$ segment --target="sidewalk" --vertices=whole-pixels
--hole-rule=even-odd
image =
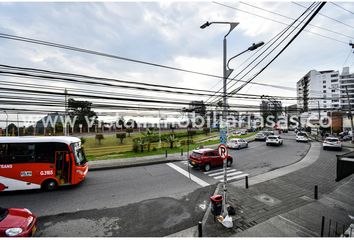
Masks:
[[[329,224],[328,219],[331,219],[331,236],[335,236],[333,234],[335,223],[342,228],[349,225],[350,221],[348,214],[354,215],[354,177],[337,182],[334,181],[335,177],[336,161],[332,158],[336,155],[334,152],[330,154],[321,152],[315,159],[311,155],[311,149],[307,158],[304,162],[300,161],[298,164],[302,164],[299,169],[290,173],[284,167],[285,174],[274,174],[265,178],[264,176],[260,179],[250,179],[250,188],[246,189],[243,182],[228,185],[228,204],[236,208],[236,216],[233,217],[234,225],[233,229],[226,229],[221,224],[214,222],[213,217],[209,212],[203,230],[203,235],[209,237],[240,237],[293,237],[320,236],[321,224],[322,215],[326,217],[325,229],[327,237]],[[318,184],[319,194],[319,200],[314,200],[314,186]],[[217,193],[222,194],[222,186]],[[317,148],[319,150],[320,144],[315,144]]]
[[[89,167],[89,171],[94,171],[110,169],[119,168],[150,165],[154,164],[158,164],[186,160],[187,158],[187,153],[183,151],[183,157],[180,152],[178,153],[168,154],[167,158],[165,154],[161,155],[155,155],[142,157],[126,158],[117,159],[103,160],[88,161]],[[204,148],[217,148],[219,144],[204,146]],[[255,136],[252,136],[244,139],[248,140],[246,141],[252,142]]]

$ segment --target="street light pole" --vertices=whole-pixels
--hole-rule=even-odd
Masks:
[[[238,56],[248,51],[252,51],[256,49],[264,44],[263,42],[258,43],[253,45],[244,51],[234,56],[227,61],[227,37],[231,32],[239,23],[237,22],[206,22],[199,28],[203,29],[213,24],[226,24],[230,26],[229,30],[226,34],[223,39],[223,92],[222,120],[219,127],[220,129],[220,144],[227,144],[227,132],[228,127],[227,120],[227,80],[233,71],[234,70],[229,68],[229,62]],[[226,172],[227,168],[227,157],[223,162],[224,177],[223,184],[223,199],[224,197],[223,206],[223,213],[225,216],[226,210],[226,203],[227,181],[227,176]]]

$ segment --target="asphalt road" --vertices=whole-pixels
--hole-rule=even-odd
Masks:
[[[45,192],[31,191],[0,194],[0,206],[5,207],[26,207],[33,211],[39,217],[39,236],[45,236],[121,236],[164,236],[195,225],[202,218],[204,210],[215,187],[212,185],[219,181],[218,175],[220,170],[216,170],[212,176],[196,170],[191,170],[191,180],[187,171],[188,165],[182,163],[164,164],[90,172],[86,180],[79,186],[63,188],[53,192]],[[307,152],[310,144],[294,142],[294,135],[282,135],[285,139],[283,146],[278,147],[266,146],[264,142],[255,142],[250,144],[248,149],[234,150],[230,152],[236,160],[230,172],[230,177],[245,174],[255,175],[296,162]]]
[[[306,154],[309,149],[310,145],[309,143],[296,142],[294,133],[290,133],[281,135],[284,140],[283,146],[267,146],[264,141],[258,141],[249,143],[249,147],[238,150],[229,149],[229,154],[233,157],[234,161],[233,165],[228,170],[227,176],[228,178],[228,182],[244,180],[246,175],[251,177],[289,165],[301,160]],[[202,170],[194,169],[190,169],[191,174],[210,184],[214,184],[223,180],[223,171],[222,166],[211,170],[210,172],[205,172]],[[188,171],[187,161],[177,163],[172,163],[185,170]]]

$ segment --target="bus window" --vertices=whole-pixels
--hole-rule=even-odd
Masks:
[[[18,144],[14,144],[10,143],[9,145],[8,143],[7,157],[7,161],[9,164],[22,163],[27,163],[34,162],[35,160],[35,145],[33,144],[24,144],[20,143]]]
[[[54,163],[55,161],[54,151],[55,143],[36,143],[35,146],[36,159],[35,162],[38,163]]]

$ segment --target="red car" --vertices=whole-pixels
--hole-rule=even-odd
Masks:
[[[197,150],[193,150],[192,154],[189,157],[189,162],[193,167],[205,169],[203,170],[208,171],[213,167],[218,166],[222,166],[223,164],[223,160],[219,155],[218,150],[210,149],[201,149]],[[231,166],[233,162],[233,158],[229,155],[227,158],[227,166],[229,167]]]
[[[33,236],[36,231],[36,217],[27,209],[10,208],[8,209],[4,208],[0,208],[0,237],[29,237]]]

